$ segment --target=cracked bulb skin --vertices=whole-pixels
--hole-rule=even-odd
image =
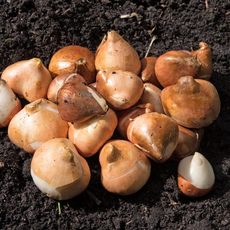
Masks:
[[[20,61],[13,64],[7,67],[3,72],[1,78],[6,81],[10,88],[17,94],[21,97],[25,98],[27,101],[32,102],[38,99],[42,98],[46,98],[47,93],[49,85],[52,80],[51,76],[47,68],[42,63],[41,59],[37,58],[32,58],[32,59]]]
[[[190,197],[199,197],[204,196],[209,193],[212,189],[214,185],[215,181],[215,177],[213,169],[211,165],[208,161],[203,155],[198,152],[195,152],[195,154],[191,156],[189,156],[181,160],[178,167],[178,186],[182,193],[187,196]]]
[[[112,193],[123,195],[128,195],[133,194],[140,190],[144,186],[148,180],[150,176],[151,170],[151,165],[150,160],[146,157],[144,153],[128,141],[122,140],[111,140],[104,145],[100,152],[99,160],[101,167],[101,180],[102,184],[106,190]]]
[[[33,156],[31,164],[31,175],[35,184],[41,191],[51,198],[59,200],[67,200],[72,198],[78,195],[84,191],[87,187],[89,183],[91,175],[89,167],[87,161],[82,157],[78,153],[71,141],[67,139],[63,138],[56,138],[46,142],[37,149]]]

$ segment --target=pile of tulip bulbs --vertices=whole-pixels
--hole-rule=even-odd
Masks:
[[[108,192],[124,195],[133,194],[142,188],[149,179],[151,171],[151,160],[160,163],[173,159],[180,160],[178,168],[178,186],[182,193],[191,197],[203,196],[211,190],[215,182],[215,178],[212,166],[202,154],[197,152],[201,141],[204,128],[208,126],[217,118],[220,111],[220,99],[214,86],[209,82],[212,72],[212,55],[210,47],[204,42],[200,42],[198,50],[193,51],[177,50],[169,51],[158,57],[147,57],[140,60],[138,55],[134,48],[115,31],[110,31],[103,39],[95,54],[85,47],[74,45],[63,47],[54,53],[47,69],[39,58],[34,58],[17,62],[7,67],[2,73],[0,83],[0,127],[8,127],[8,135],[12,143],[29,153],[33,154],[31,166],[31,175],[35,184],[42,192],[55,199],[64,200],[75,197],[86,189],[90,181],[90,169],[85,158],[98,154],[101,168],[101,183]],[[22,108],[19,98],[24,98],[28,103]],[[112,139],[115,131],[119,133],[119,139]]]

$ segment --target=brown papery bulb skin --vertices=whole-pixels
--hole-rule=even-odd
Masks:
[[[126,110],[121,111],[121,112],[119,115],[118,124],[117,129],[119,133],[123,138],[127,139],[127,129],[130,123],[131,122],[138,116],[143,115],[141,114],[147,113],[154,112],[154,110],[153,106],[149,103],[145,104],[143,104],[135,106]]]
[[[10,139],[14,144],[23,149],[27,152],[32,153],[45,142],[51,139],[61,137],[65,138],[67,136],[68,128],[68,123],[62,120],[58,112],[57,105],[45,99],[40,99],[38,100],[26,105],[21,111],[16,114],[10,122],[8,129],[8,135]]]
[[[117,118],[115,112],[110,109],[109,109],[105,115],[98,116],[87,121],[80,123],[78,123],[70,124],[69,131],[69,138],[76,147],[80,153],[83,157],[89,157],[93,155],[98,152],[99,149],[103,146],[105,142],[111,138],[117,125]]]
[[[78,73],[84,77],[87,83],[88,84],[94,82],[96,73],[94,62],[95,62],[95,57],[93,53],[87,48],[79,46],[74,45],[70,45],[62,48],[55,52],[51,59],[49,66],[50,71],[54,77],[58,75],[68,74],[73,73]]]
[[[21,104],[19,100],[15,95],[13,91],[9,87],[4,80],[0,79],[0,128],[8,126],[8,125],[10,121],[14,116],[17,113],[21,110]]]
[[[85,83],[85,79],[80,75],[76,73],[71,73],[73,74],[67,74],[59,75],[53,79],[49,86],[47,94],[47,98],[51,101],[55,103],[57,103],[57,95],[60,88],[68,81],[76,80],[74,79],[76,78],[80,78],[83,83]]]
[[[32,59],[20,61],[13,64],[9,66],[3,71],[1,78],[6,81],[8,85],[15,93],[24,98],[28,101],[31,102],[41,98],[46,98],[48,88],[50,83],[52,79],[50,74],[39,58],[32,58]]]
[[[158,57],[146,57],[141,60],[141,73],[140,75],[143,82],[148,82],[153,84],[158,87],[162,87],[157,79],[155,72],[155,66],[157,58]]]
[[[137,148],[131,143],[127,141],[121,140],[113,140],[106,143],[100,152],[99,160],[101,167],[101,181],[105,189],[110,192],[122,195],[129,195],[134,193],[138,191],[145,185],[149,178],[151,170],[151,164],[149,160],[142,151]]]
[[[218,117],[220,110],[220,99],[217,91],[213,84],[205,80],[197,79],[196,80],[190,76],[185,76],[178,80],[177,84],[170,86],[162,90],[161,97],[162,102],[165,113],[173,118],[178,124],[188,128],[196,128],[198,129],[210,125]]]
[[[209,80],[211,77],[213,69],[212,57],[212,53],[211,49],[208,44],[204,42],[200,42],[199,45],[200,48],[199,49],[192,52],[192,55],[197,58],[197,59],[201,65],[198,74],[198,78],[206,80]]]
[[[141,115],[135,118],[129,125],[127,131],[127,136],[129,141],[130,141],[147,154],[153,160],[160,163],[164,162],[170,158],[177,145],[178,141],[178,137],[179,133],[178,126],[174,120],[164,114],[160,114],[156,112],[152,112],[154,113],[149,113]]]
[[[98,92],[102,95],[111,106],[116,110],[122,110],[130,108],[132,106],[137,103],[141,96],[143,91],[143,83],[141,79],[135,74],[130,72],[119,70],[117,71],[99,71],[96,77],[97,81],[96,87]]]
[[[196,77],[200,67],[200,63],[198,62],[196,57],[193,56],[190,52],[182,50],[177,50],[179,51],[169,51],[158,57],[155,66],[155,73],[158,80],[160,84],[164,87],[166,87],[172,85],[176,83],[180,77],[185,76],[191,76]]]
[[[188,156],[194,154],[198,149],[200,144],[201,136],[202,138],[201,132],[203,131],[195,130],[191,130],[181,126],[179,126],[179,137],[177,146],[172,156],[178,159],[181,159]]]
[[[33,157],[31,164],[31,175],[36,186],[44,193],[48,196],[54,199],[61,200],[65,200],[70,199],[78,195],[84,191],[88,185],[90,180],[90,170],[87,162],[84,158],[80,156],[72,143],[68,139],[62,138],[55,138],[44,143],[41,147],[37,149]]]
[[[64,85],[59,89],[58,94],[58,109],[61,116],[63,120],[70,122],[83,122],[89,119],[98,115],[103,115],[107,112],[108,108],[106,102],[102,96],[98,92],[92,88],[86,85],[82,82],[81,78],[75,77],[77,78],[71,78],[70,80],[66,81]]]
[[[157,87],[154,85],[150,83],[144,83],[144,90],[142,95],[139,101],[140,104],[150,103],[152,106],[155,112],[162,113],[164,113],[163,106],[162,108],[161,95],[161,90]]]
[[[126,41],[116,32],[115,31],[111,31],[107,33],[107,34],[103,39],[96,52],[95,65],[97,70],[109,70],[113,71],[120,70],[132,72],[136,74],[139,74],[141,69],[141,63],[138,55],[134,48]]]
[[[181,191],[183,191],[183,194],[189,197],[201,197],[209,193],[212,189],[213,188],[205,189],[199,189],[197,188],[184,178],[180,175],[178,175],[178,186]]]

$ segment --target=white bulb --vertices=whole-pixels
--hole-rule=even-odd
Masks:
[[[178,174],[188,181],[194,186],[200,189],[209,189],[213,186],[215,181],[215,177],[212,166],[211,165],[207,159],[201,154],[197,152],[193,155],[187,157],[181,160],[178,167]]]

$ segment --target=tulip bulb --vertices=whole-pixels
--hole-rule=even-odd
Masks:
[[[177,84],[167,87],[161,91],[161,99],[162,103],[165,113],[173,118],[180,125],[189,128],[200,128],[205,127],[211,124],[218,117],[220,110],[220,99],[217,91],[214,85],[209,82],[205,80],[197,79],[196,80],[191,76],[180,77]]]
[[[91,83],[95,81],[95,64],[94,66],[95,59],[94,54],[87,48],[79,46],[74,45],[70,45],[62,48],[55,52],[51,59],[49,66],[49,69],[53,76],[61,75],[66,74],[77,73],[83,76],[87,83],[87,84]]]
[[[155,66],[157,58],[155,57],[146,57],[141,60],[141,73],[140,75],[143,82],[147,82],[151,83],[156,86],[159,87],[161,86],[158,80],[157,79],[155,72]]]
[[[113,140],[104,145],[105,146],[101,149],[99,159],[101,167],[101,180],[104,187],[107,191],[118,194],[123,195],[129,195],[134,193],[141,189],[145,185],[148,180],[150,176],[151,168],[151,163],[142,151],[137,148],[131,143],[127,141],[121,140]]]
[[[51,101],[55,103],[57,103],[57,98],[59,89],[68,81],[71,81],[76,78],[79,78],[80,80],[81,81],[85,83],[85,82],[84,78],[80,75],[76,73],[71,73],[73,74],[67,74],[59,75],[53,79],[49,86],[47,94],[47,98]]]
[[[199,49],[192,52],[192,54],[195,58],[196,57],[200,64],[200,69],[198,73],[198,78],[206,80],[209,80],[211,77],[213,68],[212,59],[212,53],[211,49],[208,45],[208,44],[204,42],[200,42],[199,45],[200,48]]]
[[[64,85],[59,89],[58,94],[58,109],[61,116],[63,120],[70,122],[83,122],[89,119],[98,115],[104,115],[108,110],[108,106],[106,102],[102,96],[95,90],[92,87],[85,85],[84,81],[82,81],[82,78],[75,76],[66,81]]]
[[[119,115],[118,123],[118,127],[117,128],[119,133],[123,138],[127,139],[127,129],[130,123],[137,117],[145,113],[155,112],[153,106],[149,103],[146,104],[141,104],[133,107],[126,110],[121,111],[121,112]]]
[[[213,186],[215,181],[215,177],[212,166],[211,165],[207,159],[201,154],[197,152],[193,155],[187,157],[181,160],[178,167],[178,185],[181,191],[186,195],[191,197],[195,197],[202,196],[206,194],[211,190]]]
[[[160,84],[164,87],[166,87],[172,85],[176,83],[180,77],[185,76],[191,76],[196,77],[200,67],[200,64],[196,57],[193,56],[189,51],[179,50],[177,51],[169,51],[163,54],[157,58],[155,66],[155,73],[158,80]]]
[[[157,162],[164,162],[170,158],[177,145],[178,141],[178,137],[179,133],[178,126],[174,120],[164,114],[160,114],[156,112],[149,113],[143,114],[135,118],[129,125],[127,131],[127,136],[129,141],[130,141],[143,151],[148,156],[152,159]]]
[[[141,80],[136,74],[129,72],[119,70],[117,71],[99,71],[96,77],[97,80],[96,87],[97,90],[115,110],[123,110],[129,108],[135,104],[137,103],[141,96],[143,91],[143,84]]]
[[[66,137],[68,130],[68,123],[62,120],[58,112],[57,105],[45,99],[40,99],[38,100],[26,105],[21,111],[14,116],[9,125],[8,130],[8,135],[10,139],[14,144],[23,149],[27,152],[32,153],[45,142],[51,139],[61,137]]]
[[[191,130],[181,126],[179,126],[179,134],[178,143],[176,148],[173,154],[174,157],[177,158],[181,159],[195,153],[195,151],[197,151],[199,147],[200,143],[203,133],[203,129],[197,130]]]
[[[32,102],[38,99],[46,97],[48,88],[51,81],[51,76],[49,72],[46,68],[42,63],[42,61],[38,58],[32,58],[32,59],[20,61],[13,64],[9,66],[3,71],[2,75],[2,79],[6,81],[9,86],[15,93],[24,98],[28,101]]]
[[[90,180],[90,170],[88,165],[85,159],[79,155],[73,144],[67,139],[63,138],[56,138],[46,142],[39,147],[34,154],[32,159],[31,166],[31,175],[36,186],[44,193],[48,196],[54,199],[61,200],[65,200],[70,199],[78,195],[84,191],[88,185]]]
[[[132,72],[136,74],[139,74],[141,67],[141,63],[139,57],[137,53],[132,46],[121,37],[118,33],[114,31],[111,31],[107,33],[107,34],[103,39],[96,52],[95,65],[97,70],[107,70],[114,71],[119,70]]]
[[[69,133],[69,139],[73,142],[80,153],[83,157],[89,157],[95,154],[104,144],[108,139],[110,139],[117,125],[117,118],[115,112],[110,109],[109,109],[105,115],[103,115],[97,116],[86,121],[85,122],[70,124]]]
[[[150,103],[151,104],[154,111],[160,113],[164,113],[163,106],[162,108],[161,95],[161,90],[157,87],[154,85],[150,83],[144,83],[144,88],[143,93],[139,101],[139,103],[143,104],[148,103]]]
[[[5,127],[9,124],[10,120],[14,117],[15,114],[19,112],[21,108],[21,104],[19,100],[8,86],[5,81],[0,79],[0,127]]]

